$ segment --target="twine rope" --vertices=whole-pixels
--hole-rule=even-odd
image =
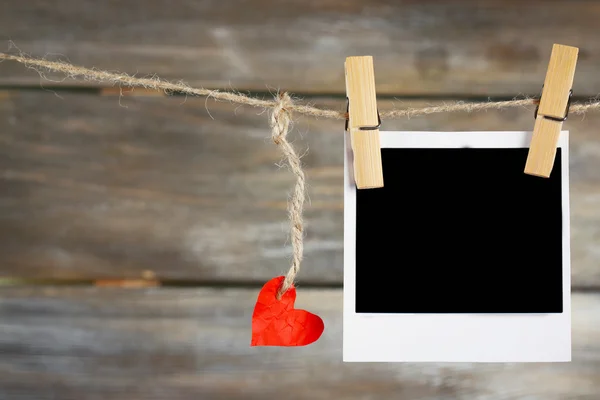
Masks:
[[[286,138],[288,134],[291,122],[291,109],[293,109],[293,103],[289,94],[284,92],[276,97],[275,106],[270,115],[270,123],[272,130],[272,138],[274,143],[279,147],[296,178],[294,189],[288,202],[288,212],[290,224],[290,236],[292,247],[292,258],[291,265],[277,293],[278,300],[292,286],[298,273],[303,256],[303,211],[305,196],[305,176],[300,159],[293,147]]]
[[[233,103],[268,109],[278,108],[278,100],[267,100],[261,99],[233,91],[223,91],[192,87],[182,82],[172,82],[161,79],[155,76],[140,78],[124,73],[118,73],[77,66],[69,63],[30,57],[22,54],[18,55],[0,53],[0,61],[7,60],[19,62],[39,73],[44,78],[44,72],[48,71],[62,73],[66,78],[80,79],[91,82],[116,85],[133,88],[138,87],[163,91],[167,94],[179,93],[194,96],[203,96]],[[449,112],[471,112],[529,106],[537,104],[538,100],[529,98],[505,101],[472,103],[464,102],[458,102],[429,107],[396,109],[380,112],[381,118],[402,118]],[[289,104],[288,110],[295,113],[316,117],[336,119],[347,119],[347,114],[343,111],[319,108],[306,104]],[[583,114],[587,112],[600,109],[600,100],[593,98],[584,103],[572,104],[569,109],[569,114]]]
[[[115,85],[132,88],[139,87],[162,91],[168,94],[180,94],[209,97],[219,100],[271,110],[270,115],[273,142],[279,147],[296,178],[296,182],[288,203],[288,215],[290,223],[290,235],[292,247],[292,259],[290,267],[277,294],[278,299],[294,284],[303,256],[303,212],[305,197],[305,176],[299,157],[287,138],[290,129],[292,112],[309,116],[336,119],[348,119],[347,114],[342,111],[318,108],[307,104],[295,104],[288,93],[277,94],[274,100],[264,100],[233,91],[223,91],[192,87],[182,82],[170,82],[154,76],[140,78],[123,73],[118,73],[83,67],[64,62],[35,58],[22,54],[16,55],[0,53],[0,61],[9,60],[23,64],[39,73],[43,79],[46,71],[62,73],[66,78],[80,79],[91,82]],[[471,103],[458,102],[429,107],[396,109],[380,112],[381,118],[404,118],[450,112],[471,112],[531,106],[538,104],[539,100],[527,98],[506,101]],[[593,98],[584,103],[572,104],[569,109],[569,114],[584,114],[589,111],[600,110],[600,100]]]

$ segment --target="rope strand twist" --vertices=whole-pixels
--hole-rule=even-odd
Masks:
[[[303,210],[305,198],[305,176],[300,159],[293,147],[287,139],[287,136],[290,128],[293,104],[292,100],[288,93],[284,92],[276,96],[276,103],[270,115],[270,123],[272,130],[272,138],[274,143],[279,147],[296,178],[296,180],[293,191],[288,202],[288,210],[290,225],[290,236],[292,247],[292,258],[291,265],[277,293],[278,300],[293,285],[301,264],[303,256],[303,240],[304,236],[303,217]]]

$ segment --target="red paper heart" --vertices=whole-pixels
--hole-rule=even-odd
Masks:
[[[310,344],[318,340],[324,329],[324,323],[320,317],[304,310],[293,309],[296,296],[296,290],[293,286],[282,295],[280,300],[277,300],[276,295],[284,277],[280,276],[272,279],[265,284],[259,294],[252,317],[252,335],[251,346],[302,346]]]

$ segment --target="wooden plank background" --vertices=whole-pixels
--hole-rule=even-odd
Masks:
[[[0,223],[1,275],[22,278],[96,279],[101,278],[140,278],[147,270],[161,280],[190,280],[196,282],[252,282],[258,284],[286,271],[291,248],[287,236],[286,200],[295,179],[288,170],[275,167],[282,157],[271,139],[265,115],[250,107],[233,107],[228,103],[173,97],[106,97],[73,93],[7,91],[0,95],[0,167],[4,171]],[[297,118],[294,138],[307,168],[309,203],[306,208],[307,232],[301,282],[341,285],[343,265],[343,121]],[[600,287],[600,174],[600,137],[595,128],[600,125],[600,113],[571,118],[567,126],[571,131],[572,237],[573,283],[574,287]],[[497,112],[429,116],[425,118],[384,121],[383,129],[426,130],[531,130],[534,110],[514,109]],[[436,102],[379,101],[380,110],[396,106],[422,106]],[[322,107],[344,108],[344,100],[310,99]]]
[[[282,157],[270,139],[266,113],[261,110],[194,98],[153,96],[140,90],[120,98],[120,90],[46,74],[50,81],[14,62],[0,63],[0,399],[264,399],[268,397],[299,399],[600,399],[600,114],[570,117],[564,128],[571,130],[571,207],[573,306],[573,363],[555,364],[342,364],[341,359],[342,209],[343,122],[296,116],[292,137],[303,158],[309,183],[305,259],[299,278],[299,304],[325,318],[326,332],[319,342],[302,349],[249,348],[249,321],[257,291],[265,281],[286,271],[291,251],[287,235],[286,200],[294,182],[289,170],[277,166]],[[374,55],[380,109],[434,105],[449,101],[500,99],[539,94],[553,42],[581,47],[574,89],[580,99],[600,93],[600,47],[595,33],[600,5],[590,1],[493,0],[315,1],[150,1],[36,0],[0,3],[0,38],[11,53],[19,50],[39,56],[140,75],[153,74],[210,88],[234,88],[267,98],[278,88],[301,93],[303,102],[344,110],[343,60],[348,55]],[[532,107],[470,114],[460,113],[383,121],[383,130],[531,130],[534,124]],[[153,289],[109,288],[105,285],[135,286],[141,278]]]
[[[0,39],[13,40],[22,51],[101,68],[140,74],[154,74],[209,87],[230,87],[262,91],[274,86],[301,93],[338,93],[344,90],[343,59],[350,55],[374,55],[378,93],[394,95],[490,95],[539,94],[553,42],[581,47],[574,88],[575,95],[594,96],[600,92],[600,78],[596,72],[600,61],[600,45],[595,34],[600,13],[600,4],[587,0],[482,0],[287,0],[282,3],[275,0],[214,0],[174,2],[167,0],[130,0],[126,1],[66,0],[57,1],[29,0],[0,4]],[[37,74],[12,64],[0,68],[0,82],[10,85],[40,83]]]
[[[318,313],[324,320],[327,330],[318,342],[306,347],[287,349],[250,347],[249,325],[256,292],[248,289],[157,289],[141,290],[66,288],[19,288],[0,291],[0,333],[0,398],[56,399],[109,398],[114,400],[145,399],[261,399],[270,398],[322,400],[339,399],[537,399],[552,400],[575,399],[596,400],[600,391],[600,295],[585,293],[573,295],[573,347],[574,363],[442,363],[341,363],[342,319],[342,296],[339,290],[302,290],[297,305]]]

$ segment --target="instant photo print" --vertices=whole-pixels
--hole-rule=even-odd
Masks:
[[[357,190],[353,177],[351,139],[346,133],[345,181],[344,330],[344,361],[429,361],[500,362],[569,361],[571,355],[570,324],[569,192],[568,169],[568,132],[561,132],[554,166],[548,179],[523,173],[531,136],[531,132],[380,132],[384,188]]]

